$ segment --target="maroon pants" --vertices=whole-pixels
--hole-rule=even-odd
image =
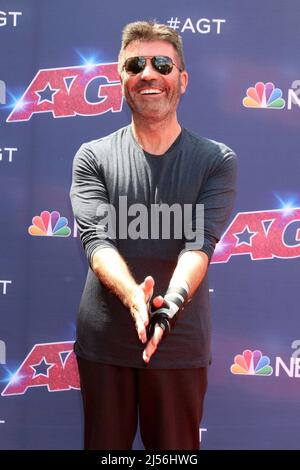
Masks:
[[[85,360],[77,357],[79,368],[84,409],[85,426],[84,437],[84,448],[91,450],[127,450],[131,449],[137,429],[138,417],[142,439],[146,450],[199,450],[199,427],[202,416],[204,396],[207,388],[207,368],[183,369],[142,369],[114,366]]]

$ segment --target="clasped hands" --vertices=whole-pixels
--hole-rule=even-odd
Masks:
[[[150,362],[151,357],[155,352],[164,334],[164,330],[157,324],[155,325],[154,332],[150,339],[147,341],[147,329],[150,320],[149,315],[149,302],[153,294],[154,284],[154,280],[151,276],[147,276],[143,282],[134,290],[129,307],[131,315],[134,321],[139,339],[142,343],[147,344],[143,352],[143,359],[146,363]],[[154,307],[159,308],[163,305],[164,301],[163,296],[156,296],[152,301]]]

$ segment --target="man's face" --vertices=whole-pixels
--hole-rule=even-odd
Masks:
[[[121,73],[121,77],[124,96],[133,113],[137,116],[156,121],[162,120],[176,113],[176,109],[181,95],[185,92],[188,78],[186,71],[180,72],[178,67],[174,66],[171,73],[167,75],[163,75],[154,69],[149,58],[147,60],[146,66],[144,70],[135,75],[128,74],[124,69]],[[124,52],[122,59],[124,63],[127,58],[138,56],[148,56],[161,55],[170,57],[175,64],[180,67],[180,63],[175,50],[171,44],[165,41],[157,40],[155,41],[134,41],[128,45]]]

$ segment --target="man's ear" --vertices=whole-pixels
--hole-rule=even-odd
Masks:
[[[188,83],[188,74],[186,70],[185,70],[181,72],[180,77],[180,84],[181,94],[184,94],[186,90]]]

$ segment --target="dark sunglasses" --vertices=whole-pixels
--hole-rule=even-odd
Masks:
[[[171,73],[173,69],[173,66],[177,67],[180,72],[183,71],[174,63],[170,57],[159,55],[155,56],[141,56],[131,57],[127,59],[124,63],[123,68],[127,73],[135,75],[141,72],[145,69],[148,57],[151,61],[152,67],[162,75],[167,75]]]

